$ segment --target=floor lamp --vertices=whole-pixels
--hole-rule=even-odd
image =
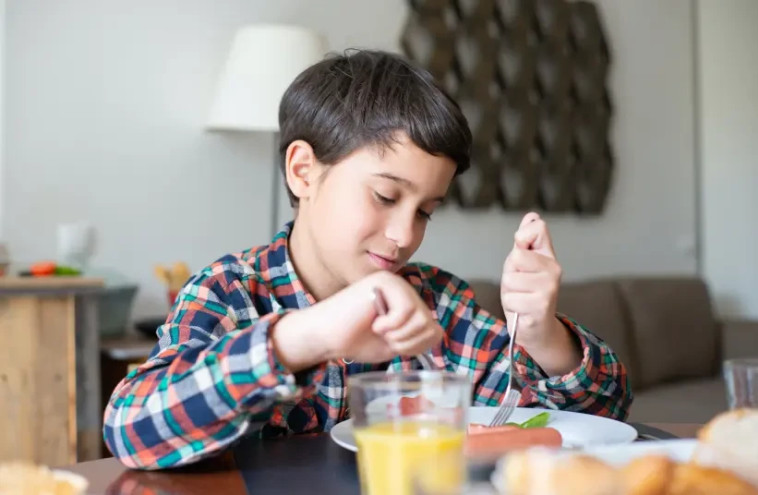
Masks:
[[[305,28],[295,26],[262,24],[243,27],[237,31],[223,70],[220,75],[206,128],[211,131],[271,132],[273,139],[273,152],[272,195],[270,228],[272,237],[279,230],[278,219],[280,178],[278,145],[278,107],[284,91],[302,70],[323,58],[327,50],[325,39],[317,33]]]

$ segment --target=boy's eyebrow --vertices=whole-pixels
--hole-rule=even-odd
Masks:
[[[407,179],[393,175],[394,174],[380,172],[373,174],[375,176],[388,179],[398,183],[407,187],[412,190],[416,190],[416,186],[412,182]]]
[[[374,176],[383,178],[388,179],[405,186],[410,190],[414,191],[418,188],[412,182],[407,179],[400,177],[387,173],[375,173]],[[431,199],[431,201],[442,203],[444,202],[445,198],[444,196],[440,196]]]

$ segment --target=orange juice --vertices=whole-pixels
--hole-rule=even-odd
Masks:
[[[455,455],[462,455],[465,432],[448,425],[415,421],[393,423],[389,422],[375,424],[355,430],[355,437],[358,448],[358,465],[363,495],[413,495],[412,484],[414,478],[422,467],[434,466],[435,458],[449,458]],[[440,487],[455,487],[461,485],[464,469],[463,462],[454,469],[440,469],[439,473],[433,474]]]

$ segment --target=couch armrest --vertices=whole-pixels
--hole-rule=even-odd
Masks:
[[[729,320],[721,322],[722,346],[722,359],[744,358],[749,357],[758,358],[758,321],[754,320]]]

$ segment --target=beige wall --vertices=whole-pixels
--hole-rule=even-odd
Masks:
[[[141,284],[138,315],[164,312],[162,292],[152,275],[152,264],[184,259],[196,270],[227,251],[238,250],[267,240],[272,152],[269,135],[209,135],[202,130],[216,77],[236,27],[253,22],[286,22],[304,24],[327,34],[334,50],[358,45],[396,50],[406,6],[405,0],[223,0],[134,0],[129,2],[9,0],[6,21],[6,158],[4,166],[3,227],[15,257],[27,260],[55,257],[55,226],[60,222],[89,218],[101,234],[96,264],[124,272]],[[617,172],[607,213],[596,218],[550,215],[549,219],[567,280],[622,273],[695,273],[692,4],[689,0],[604,0],[600,3],[613,50],[612,89],[616,112],[612,132]],[[520,216],[499,211],[464,213],[451,208],[436,214],[418,258],[441,265],[465,277],[497,277]]]
[[[718,309],[724,316],[758,318],[758,212],[758,86],[758,28],[758,2],[752,0],[698,1],[699,105],[701,109],[700,132],[702,147],[703,263],[704,274],[717,297]]]

